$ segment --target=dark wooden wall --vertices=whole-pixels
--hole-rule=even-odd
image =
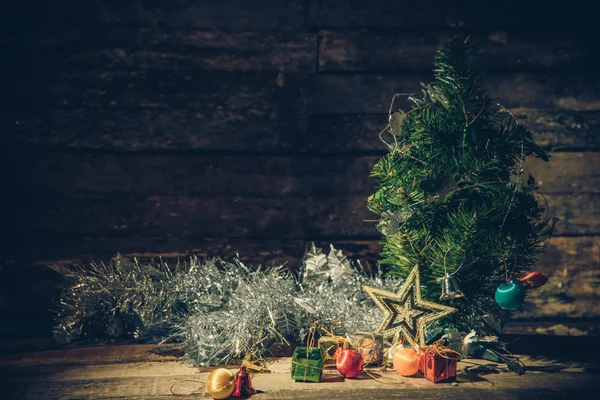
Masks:
[[[469,34],[478,46],[490,93],[533,130],[537,141],[552,152],[551,163],[527,162],[548,201],[551,213],[562,219],[538,267],[551,277],[550,283],[530,297],[512,330],[556,334],[593,334],[599,328],[600,232],[600,80],[597,73],[598,47],[593,13],[580,1],[558,7],[539,1],[276,0],[141,0],[23,1],[15,4],[3,42],[7,51],[5,105],[2,114],[2,142],[6,205],[5,286],[24,287],[23,302],[43,301],[51,286],[22,285],[22,281],[48,272],[23,265],[60,265],[120,253],[143,256],[196,254],[230,256],[236,252],[251,262],[289,262],[296,266],[308,242],[333,243],[356,257],[376,261],[379,236],[364,203],[375,188],[368,171],[386,149],[376,136],[386,123],[387,108],[394,93],[417,91],[420,81],[431,80],[431,62],[437,48],[455,34]]]

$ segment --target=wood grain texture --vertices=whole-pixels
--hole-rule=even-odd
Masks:
[[[542,287],[529,293],[524,304],[522,311],[514,314],[516,319],[546,318],[550,319],[571,318],[593,318],[597,316],[597,308],[600,303],[600,293],[598,289],[600,285],[600,237],[554,237],[547,244],[544,252],[540,255],[536,268],[549,277],[548,283]]]
[[[220,257],[229,261],[237,256],[242,261],[251,265],[288,263],[294,269],[301,265],[300,259],[307,245],[304,241],[284,239],[214,238],[208,235],[188,236],[141,236],[137,235],[124,237],[89,235],[40,235],[28,234],[23,237],[24,247],[15,247],[9,255],[16,264],[23,266],[32,265],[46,265],[61,275],[76,266],[85,266],[91,261],[108,261],[118,253],[128,257],[137,257],[144,262],[159,256],[176,263],[178,258],[196,255],[202,258],[209,257]]]
[[[123,195],[55,195],[23,197],[13,212],[19,223],[15,230],[22,233],[51,234],[173,236],[200,235],[228,237],[297,238],[306,237],[318,239],[324,237],[379,237],[374,225],[363,221],[375,219],[375,215],[368,211],[366,205],[367,195],[344,197],[309,197],[308,203],[297,197],[281,198],[270,197],[260,198],[238,197],[163,196],[135,197]],[[600,234],[600,209],[597,194],[582,193],[578,194],[546,194],[550,213],[562,220],[556,227],[556,235]]]
[[[365,222],[368,220],[376,220],[377,215],[369,211],[366,206],[368,195],[354,197],[344,197],[320,199],[312,198],[308,198],[308,219],[310,223],[308,227],[308,237],[319,239],[330,237],[347,239],[352,237],[361,238],[367,237],[371,239],[381,236],[375,227],[376,221],[370,222]]]
[[[378,139],[378,134],[385,128],[388,118],[386,109],[385,114],[322,114],[318,113],[310,115],[308,125],[308,150],[321,153],[351,151],[386,151],[386,146]],[[527,108],[514,108],[510,110],[517,119],[531,130],[537,143],[546,148],[595,149],[600,148],[600,137],[597,133],[600,129],[600,112],[555,111]],[[390,139],[384,136],[386,140]]]
[[[123,150],[128,151],[162,150],[269,151],[294,149],[301,143],[306,125],[301,108],[295,115],[294,105],[285,106],[285,102],[280,103],[282,111],[287,108],[287,113],[278,113],[276,99],[255,99],[257,103],[248,110],[233,108],[218,110],[219,104],[208,105],[208,110],[181,109],[157,110],[135,109],[92,109],[82,108],[66,110],[56,109],[17,113],[2,119],[2,128],[7,134],[1,140],[5,145],[13,147],[73,149]]]
[[[58,109],[27,113],[4,118],[2,124],[5,134],[1,139],[5,146],[47,149],[90,149],[128,151],[179,150],[256,151],[306,151],[314,154],[385,151],[386,147],[377,137],[387,122],[387,114],[318,114],[310,115],[307,122],[300,104],[296,106],[292,104],[288,122],[284,119],[277,123],[277,115],[262,118],[254,123],[243,124],[248,117],[243,110],[232,110],[210,115],[193,110],[99,109],[80,108],[71,110]],[[527,108],[515,108],[511,110],[519,120],[531,129],[538,144],[547,148],[600,149],[600,112],[552,111]]]
[[[579,235],[596,234],[600,232],[600,202],[597,194],[554,194],[545,196],[548,201],[549,214],[562,219],[556,226],[555,235]]]
[[[62,196],[58,195],[23,199],[14,211],[20,223],[16,230],[23,233],[77,235],[114,235],[123,236],[132,235],[169,237],[174,236],[198,235],[209,237],[249,238],[300,237],[304,232],[305,201],[297,198],[267,198],[164,196],[138,197],[106,196]]]
[[[329,155],[319,156],[298,154],[287,156],[265,155],[239,155],[167,154],[163,155],[130,153],[64,153],[15,152],[6,155],[6,162],[20,172],[8,180],[15,189],[36,195],[42,193],[163,196],[186,195],[264,197],[268,196],[285,197],[336,197],[355,194],[372,194],[376,189],[376,182],[369,174],[380,156],[342,155]],[[536,178],[542,193],[598,193],[600,189],[600,152],[565,152],[552,154],[550,163],[531,157],[525,161],[525,170]]]
[[[15,98],[2,121],[2,127],[6,134],[3,139],[10,145],[27,145],[43,142],[50,144],[98,147],[113,142],[120,147],[125,145],[144,148],[158,146],[163,148],[188,146],[215,149],[224,147],[241,150],[250,145],[259,149],[275,149],[294,146],[303,140],[306,127],[306,91],[303,77],[272,72],[256,73],[191,72],[185,71],[169,74],[159,71],[89,71],[71,73],[63,72],[49,73],[57,79],[30,81],[19,98]]]
[[[99,366],[109,364],[121,364],[142,362],[153,363],[157,366],[162,362],[176,362],[181,360],[181,351],[175,354],[157,354],[151,351],[158,348],[167,348],[172,345],[152,344],[124,344],[116,346],[78,347],[69,349],[63,348],[38,352],[25,352],[18,354],[0,356],[0,365],[4,367],[8,366],[25,365],[39,367],[42,371],[54,367],[67,367],[71,365],[79,365],[82,372],[87,371],[97,378],[102,374],[104,378],[109,377],[105,368]],[[71,375],[67,380],[85,377],[85,373],[80,375]],[[131,373],[134,369],[125,367],[122,372]],[[97,375],[91,371],[96,371],[104,369],[103,373]]]
[[[343,379],[336,376],[325,375],[322,379],[325,387],[317,390],[320,398],[334,398],[340,400],[352,400],[358,398],[373,398],[382,397],[392,400],[421,398],[430,399],[440,396],[450,400],[477,400],[483,398],[491,400],[499,400],[507,398],[527,398],[534,390],[537,395],[547,398],[558,392],[571,398],[584,398],[594,391],[594,375],[589,373],[574,375],[567,373],[560,373],[550,379],[547,372],[543,377],[527,378],[527,382],[530,388],[514,387],[506,383],[507,379],[503,378],[504,384],[493,389],[485,388],[479,377],[477,386],[474,382],[462,383],[468,388],[410,386],[403,390],[392,389],[381,384],[366,384],[364,379],[358,379],[347,387],[341,387]],[[119,378],[103,380],[60,382],[7,383],[7,393],[26,400],[41,399],[55,400],[67,398],[93,398],[133,400],[148,399],[164,400],[173,398],[169,388],[176,383],[191,377],[187,375],[170,375],[147,377]],[[308,390],[293,382],[287,382],[287,373],[284,377],[276,376],[272,379],[282,379],[288,386],[284,388],[273,390],[271,385],[267,385],[268,390],[260,394],[260,399],[281,400],[287,399],[310,400],[315,398],[315,389]],[[184,393],[177,397],[184,399],[199,398],[198,394],[189,394],[198,391],[198,380],[195,384],[191,381],[176,385]],[[256,387],[265,387],[262,379],[257,379]],[[420,380],[412,379],[426,385],[431,383],[425,379]],[[499,378],[495,377],[492,381],[498,385]],[[548,388],[548,381],[555,384]],[[553,383],[559,377],[562,382]],[[261,378],[269,374],[262,374]]]
[[[250,122],[254,119],[268,116],[275,111],[273,106],[276,100],[295,102],[304,90],[301,86],[300,75],[285,75],[274,72],[237,72],[176,70],[167,73],[159,70],[114,70],[94,69],[86,70],[49,69],[36,72],[36,76],[23,83],[19,99],[28,101],[29,106],[25,110],[35,107],[64,108],[120,108],[179,109],[183,108],[200,110],[200,114],[215,115],[222,124],[227,120],[224,114],[233,109],[243,112]],[[289,93],[294,88],[300,93]]]
[[[224,0],[217,2],[202,0],[154,0],[150,1],[138,0],[51,0],[42,4],[32,0],[26,0],[19,3],[19,14],[23,19],[32,18],[34,22],[47,22],[84,25],[94,23],[133,25],[152,27],[163,26],[178,28],[198,28],[232,30],[266,30],[297,29],[303,26],[304,2],[299,0],[292,0],[284,2],[273,0]],[[35,15],[31,11],[32,7],[36,10]]]
[[[349,238],[354,237],[366,237],[373,238],[381,236],[375,228],[375,222],[365,222],[377,219],[377,215],[370,212],[366,207],[367,195],[361,196],[330,198],[308,198],[308,213],[310,222],[308,226],[308,236],[316,238],[329,237]],[[555,235],[567,235],[596,234],[600,233],[600,203],[596,194],[548,194],[544,196],[548,200],[549,214],[562,219],[555,227]]]
[[[293,399],[306,400],[318,398],[332,398],[343,400],[363,398],[410,399],[419,398],[428,399],[437,398],[473,400],[483,398],[494,400],[509,398],[524,398],[533,392],[543,398],[549,398],[556,393],[573,398],[583,398],[594,389],[594,374],[582,368],[586,364],[569,362],[539,362],[525,357],[524,361],[534,369],[545,372],[529,374],[517,381],[512,373],[499,365],[489,363],[484,367],[476,360],[458,364],[458,374],[461,378],[461,385],[458,389],[447,384],[435,385],[426,379],[404,379],[402,389],[392,388],[381,380],[365,379],[343,380],[337,372],[323,374],[322,383],[318,389],[292,380],[289,373],[291,358],[269,360],[273,373],[255,374],[251,384],[261,390],[257,397],[261,399]],[[206,381],[209,372],[205,370],[199,372],[195,367],[177,362],[166,361],[161,363],[126,363],[121,365],[124,376],[112,376],[117,371],[114,367],[98,365],[83,368],[79,365],[65,367],[58,365],[53,368],[35,366],[23,371],[9,371],[1,381],[10,397],[28,400],[45,398],[49,400],[69,398],[138,399],[165,399],[174,397],[171,390],[186,399],[204,397],[200,382]],[[463,370],[468,366],[479,371],[484,368],[491,376],[483,380],[478,373],[469,373]],[[387,371],[380,375],[391,380],[398,380],[394,376],[395,372]],[[236,365],[226,365],[233,372],[240,368]]]
[[[370,150],[383,148],[375,135],[385,126],[386,116],[346,115],[350,113],[386,113],[393,93],[415,91],[422,77],[415,75],[398,76],[370,75],[318,75],[310,80],[311,89],[310,110],[320,115],[311,117],[310,138],[305,142],[307,93],[305,77],[272,73],[232,73],[179,71],[172,75],[154,71],[94,71],[82,73],[56,73],[64,82],[36,80],[29,83],[29,88],[16,103],[28,106],[11,112],[2,120],[2,127],[7,133],[3,139],[8,145],[32,146],[110,148],[134,150],[139,149],[177,149],[181,148],[269,150],[283,148],[296,148],[303,143],[314,152],[333,147]],[[492,81],[492,91],[501,103],[510,106],[513,102],[515,115],[535,132],[537,140],[544,146],[580,147],[599,146],[596,131],[600,124],[597,96],[597,82],[586,86],[582,77],[578,86],[566,78],[543,83],[522,73]],[[32,108],[31,100],[51,108]],[[341,133],[354,135],[356,139],[337,138]],[[331,113],[342,113],[346,116],[319,116]]]
[[[550,162],[545,162],[539,159],[531,157],[527,158],[525,164],[526,171],[536,178],[541,193],[600,193],[600,153],[596,152],[565,152],[561,153],[557,152],[551,154]]]
[[[600,148],[600,138],[597,132],[600,131],[600,112],[596,111],[592,111],[554,110],[550,111],[530,108],[513,108],[511,111],[519,121],[530,129],[533,133],[534,138],[539,145],[547,148],[592,149],[596,149]]]
[[[562,30],[593,29],[592,23],[593,19],[588,15],[589,10],[583,3],[573,4],[569,7],[548,7],[546,2],[539,0],[530,1],[525,3],[514,0],[503,1],[501,8],[496,2],[482,0],[450,1],[427,0],[421,1],[399,0],[377,0],[366,2],[359,0],[311,0],[308,11],[308,25],[317,28],[418,28],[441,27],[489,28],[526,27],[531,30],[552,30],[559,26]]]
[[[558,320],[533,320],[529,319],[513,320],[504,327],[503,332],[508,335],[517,335],[521,338],[525,335],[530,335],[538,340],[544,337],[575,337],[579,339],[586,336],[595,341],[600,329],[600,324],[593,320],[584,319],[576,318],[578,319]]]
[[[544,73],[540,74],[526,73],[515,73],[507,75],[488,75],[483,82],[494,100],[509,108],[532,108],[548,110],[593,111],[600,110],[600,80],[591,75],[568,73]],[[420,91],[419,82],[427,82],[432,79],[426,75],[406,73],[385,75],[381,74],[320,74],[310,81],[311,88],[309,100],[309,110],[313,113],[387,113],[391,99],[397,93],[415,93]],[[398,101],[397,106],[406,109],[409,103]]]
[[[454,36],[460,34],[456,30],[434,31],[408,31],[404,30],[388,31],[350,30],[320,31],[319,52],[319,71],[428,71],[433,69],[433,60],[439,49]],[[498,31],[490,31],[486,33],[471,34],[470,39],[476,51],[479,67],[485,70],[495,70],[499,71],[541,68],[547,69],[579,67],[583,64],[592,62],[597,55],[589,52],[580,37],[567,37],[563,34],[536,35],[519,32],[515,33]]]
[[[292,32],[288,31],[268,32],[248,31],[238,32],[206,30],[176,30],[165,28],[138,28],[120,25],[92,25],[76,29],[66,26],[51,26],[38,27],[28,40],[28,50],[34,63],[42,68],[61,68],[84,69],[97,68],[118,69],[206,70],[229,71],[281,71],[292,72],[296,71],[312,72],[316,69],[317,37],[315,33]]]
[[[363,379],[343,380],[336,371],[324,371],[319,388],[293,381],[289,374],[291,357],[270,357],[266,360],[271,373],[255,374],[252,379],[253,386],[261,391],[255,395],[262,399],[301,399],[330,398],[349,400],[359,398],[414,399],[431,399],[441,397],[449,399],[493,399],[530,397],[533,392],[537,398],[550,398],[557,393],[574,398],[586,398],[586,390],[594,390],[596,358],[546,356],[552,353],[547,350],[538,356],[518,355],[531,372],[518,379],[504,365],[476,359],[461,361],[457,363],[457,379],[460,383],[459,387],[453,387],[448,383],[434,384],[426,379],[407,378],[402,381],[401,391],[380,380]],[[161,359],[149,353],[150,345],[143,346],[109,346],[34,353],[20,356],[24,359],[23,368],[15,368],[14,357],[0,364],[1,372],[0,383],[11,398],[33,399],[96,398],[142,399],[153,398],[164,399],[173,397],[172,391],[188,399],[202,397],[200,383],[205,382],[209,373],[217,367],[199,368],[184,364],[170,356]],[[553,338],[542,343],[553,348],[580,343],[591,343],[592,340],[564,340]],[[541,345],[531,338],[526,338],[519,342],[525,343],[539,352]],[[394,371],[387,370],[380,373],[387,380],[396,380]],[[240,366],[233,362],[223,367],[235,372]],[[485,379],[480,378],[484,369]]]
[[[278,196],[337,196],[341,194],[368,193],[373,190],[375,182],[368,177],[377,157],[351,156],[334,156],[326,157],[297,154],[289,156],[240,154],[236,155],[170,154],[165,155],[128,153],[63,153],[15,152],[6,155],[8,163],[20,171],[12,179],[13,184],[21,190],[34,194],[44,192],[68,194],[72,193],[146,195],[188,195],[257,197]]]

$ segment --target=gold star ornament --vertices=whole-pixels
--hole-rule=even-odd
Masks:
[[[405,280],[397,293],[390,292],[374,288],[363,286],[365,291],[385,314],[384,319],[376,331],[385,337],[393,337],[399,332],[412,347],[418,344],[421,346],[425,346],[425,326],[458,310],[454,308],[421,299],[421,292],[419,272],[419,266],[416,265]]]

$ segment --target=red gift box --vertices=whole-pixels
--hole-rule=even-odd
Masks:
[[[420,352],[420,367],[421,371],[427,379],[435,383],[456,378],[457,362],[456,353],[442,346],[437,346],[435,352],[428,349],[422,349]]]

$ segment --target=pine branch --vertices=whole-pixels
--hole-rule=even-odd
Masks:
[[[474,320],[484,313],[491,313],[503,321],[507,315],[493,303],[493,290],[506,280],[506,268],[516,273],[530,268],[535,262],[542,238],[537,224],[543,211],[533,196],[537,188],[533,179],[526,181],[520,176],[523,159],[531,154],[547,161],[547,155],[534,141],[529,130],[518,123],[506,109],[495,106],[483,87],[472,57],[473,51],[467,40],[454,39],[439,52],[434,62],[434,82],[423,85],[422,95],[409,96],[414,108],[396,120],[393,128],[398,144],[374,166],[371,176],[377,181],[377,190],[368,200],[368,208],[381,217],[377,227],[383,234],[383,248],[380,263],[387,273],[405,277],[417,262],[423,266],[424,294],[432,300],[440,296],[440,286],[436,279],[444,276],[445,271],[456,274],[467,297],[474,300],[462,304],[461,311],[452,318],[452,322],[466,329],[481,323]]]

